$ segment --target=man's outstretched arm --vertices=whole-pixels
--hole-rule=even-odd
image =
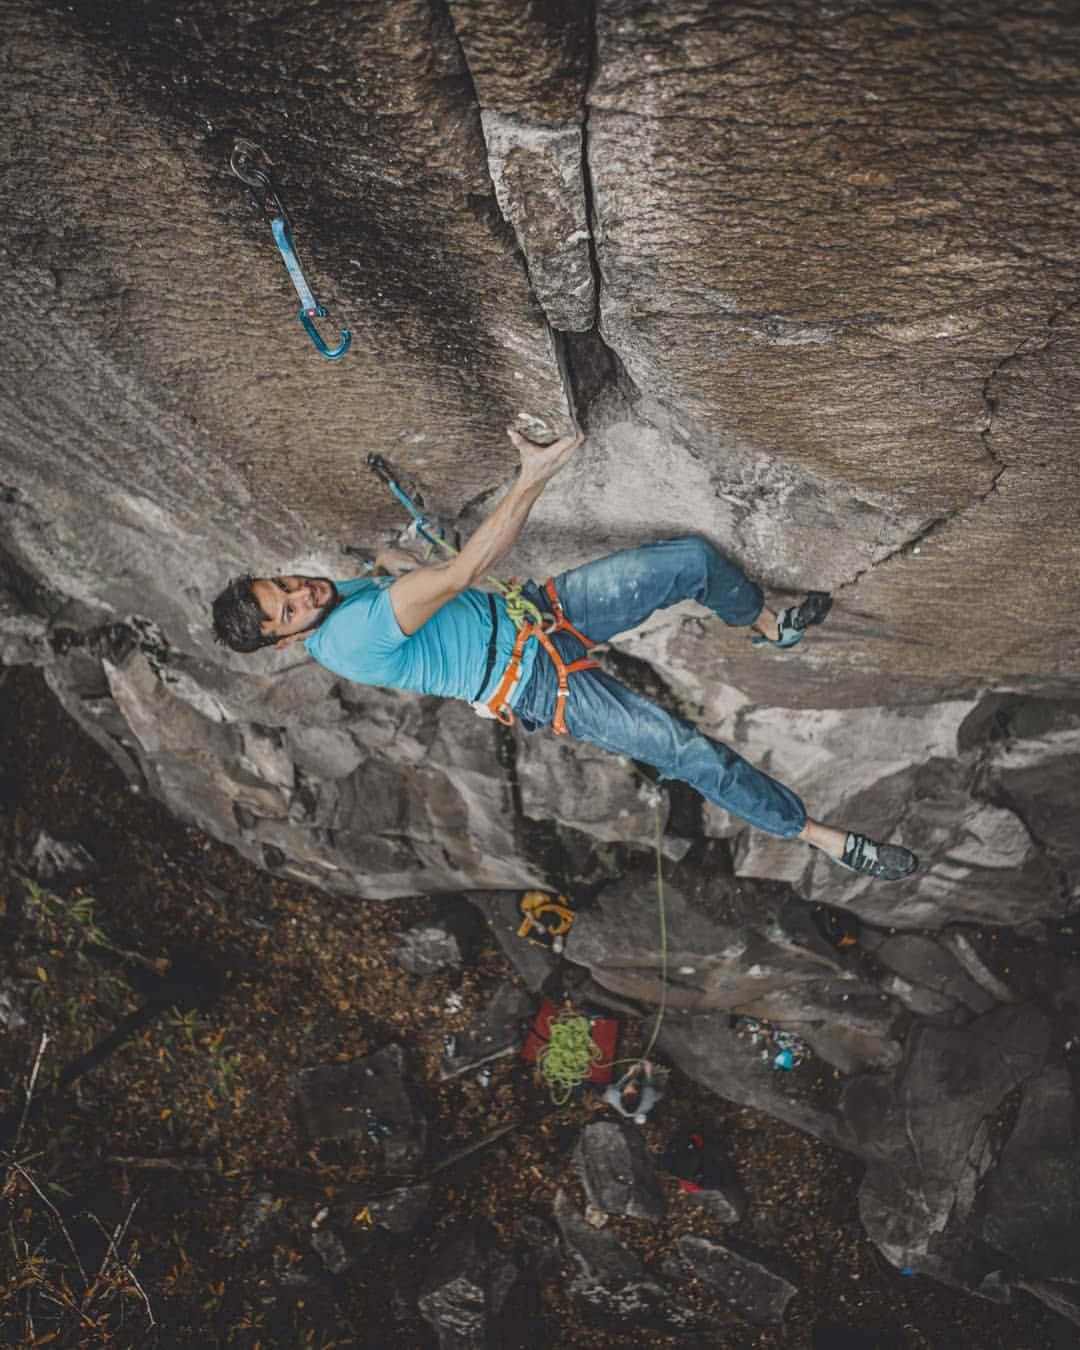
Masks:
[[[511,428],[508,433],[519,454],[521,463],[518,478],[496,507],[464,545],[460,553],[451,560],[417,569],[398,579],[390,586],[390,598],[397,622],[405,634],[412,635],[447,602],[479,582],[512,547],[532,508],[547,482],[565,463],[584,438],[578,427],[573,435],[563,437],[547,446],[535,445]]]

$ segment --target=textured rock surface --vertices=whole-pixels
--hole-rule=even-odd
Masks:
[[[999,573],[998,557],[1030,554],[1033,528],[1046,550],[1044,584],[1075,593],[1060,551],[1076,469],[1061,408],[1075,370],[1077,257],[1067,245],[1078,144],[1071,130],[1077,38],[1062,6],[997,21],[1009,38],[1000,58],[988,56],[985,16],[942,22],[942,11],[838,10],[825,14],[810,4],[744,7],[734,16],[702,0],[660,6],[624,0],[597,7],[597,62],[590,92],[589,153],[595,204],[603,331],[638,385],[676,410],[717,463],[717,489],[736,499],[768,498],[768,511],[737,506],[737,534],[780,582],[845,586],[840,607],[870,662],[902,674],[1032,673],[1025,654],[1042,641],[1040,610],[1024,608],[1030,578]],[[837,535],[786,529],[789,518],[814,519],[818,499],[832,499]],[[978,625],[954,623],[958,597],[991,594],[996,606]],[[1068,675],[1077,649],[1070,636],[1041,662],[1043,673]],[[736,457],[727,479],[721,468],[727,442],[760,462]],[[1052,450],[1047,458],[1020,445],[1021,429]],[[918,559],[906,547],[937,525]],[[1040,128],[1037,148],[1015,132]]]
[[[692,1011],[720,1009],[775,1021],[806,1039],[821,1056],[846,1072],[894,1063],[900,1056],[901,1009],[852,958],[845,958],[821,937],[805,904],[795,901],[787,889],[773,883],[717,878],[712,859],[713,849],[676,865],[664,887],[668,949],[667,1006]],[[662,973],[655,878],[645,875],[614,883],[601,891],[597,904],[579,917],[566,941],[567,958],[586,966],[599,987],[614,997],[660,1002]]]
[[[480,920],[474,908],[461,899],[444,905],[431,919],[419,921],[401,934],[401,942],[393,954],[399,963],[412,974],[423,975],[449,967],[461,969],[469,956]]]
[[[65,841],[54,838],[43,830],[39,834],[30,856],[29,869],[35,880],[45,886],[53,888],[74,885],[92,878],[99,870],[99,865],[87,849],[76,841]]]
[[[440,1077],[444,1079],[458,1075],[498,1057],[510,1054],[519,1048],[523,1039],[523,1024],[536,1010],[536,1002],[517,985],[502,983],[481,1016],[454,1038],[452,1047],[447,1048],[440,1061]]]
[[[710,1242],[703,1238],[687,1235],[679,1240],[679,1252],[697,1277],[711,1285],[749,1321],[756,1325],[775,1325],[783,1322],[788,1304],[798,1293],[794,1272],[778,1269],[782,1262],[755,1252]]]
[[[662,1188],[650,1161],[648,1148],[638,1130],[617,1121],[598,1121],[586,1126],[575,1147],[573,1158],[590,1204],[604,1214],[621,1215],[656,1222],[662,1219],[667,1209]]]
[[[628,1323],[634,1326],[651,1326],[659,1329],[692,1331],[709,1329],[712,1320],[670,1298],[664,1286],[646,1273],[639,1257],[625,1246],[611,1232],[593,1229],[575,1210],[561,1190],[556,1196],[555,1211],[563,1250],[569,1269],[565,1284],[566,1291],[572,1300],[604,1322]]]
[[[502,1247],[493,1231],[478,1221],[468,1224],[451,1234],[437,1252],[418,1299],[419,1311],[435,1332],[442,1350],[464,1350],[468,1346],[481,1350],[490,1343],[494,1334],[494,1324],[501,1313],[518,1275],[516,1263]]]
[[[304,3],[0,4],[5,40],[0,179],[0,662],[41,664],[59,698],[140,788],[279,873],[363,899],[470,890],[507,944],[520,887],[551,884],[601,893],[570,939],[598,994],[647,1006],[659,996],[650,858],[653,812],[631,765],[549,738],[516,739],[459,705],[347,685],[290,652],[240,659],[212,646],[205,611],[226,575],[243,567],[343,575],[404,522],[362,467],[365,451],[384,453],[432,513],[470,530],[514,473],[503,425],[549,437],[580,415],[590,438],[540,502],[506,573],[542,576],[616,548],[693,528],[716,540],[781,595],[812,585],[834,590],[833,615],[795,654],[763,653],[686,605],[656,616],[603,657],[615,671],[792,784],[815,814],[895,837],[920,851],[924,867],[900,887],[874,887],[670,789],[665,795],[665,857],[709,869],[695,884],[672,877],[672,1007],[660,1043],[685,1073],[866,1157],[866,1223],[889,1256],[984,1292],[1025,1288],[1078,1319],[1077,1199],[1064,1173],[1077,1113],[1068,1062],[1080,992],[1071,925],[1080,893],[1078,627],[1080,532],[1074,428],[1080,364],[1080,263],[1074,245],[1078,32],[1070,6],[823,9],[807,0],[727,8],[702,1],[380,0],[332,11]],[[338,364],[312,350],[269,233],[226,168],[235,137],[252,137],[271,154],[308,278],[354,346]],[[736,1009],[797,1032],[851,1083],[808,1096],[758,1063],[726,1022]],[[808,924],[796,895],[852,909],[865,925],[856,949],[837,954]],[[627,1273],[627,1311],[658,1308],[663,1293]],[[534,991],[551,971],[549,956],[516,955]]]

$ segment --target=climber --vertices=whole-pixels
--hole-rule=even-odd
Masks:
[[[882,880],[899,880],[915,870],[918,860],[908,849],[810,819],[799,796],[721,744],[628,688],[582,657],[587,647],[634,628],[659,609],[693,598],[732,627],[748,629],[764,648],[791,649],[827,610],[817,597],[776,613],[764,603],[763,591],[711,543],[692,536],[654,542],[590,562],[560,574],[543,589],[530,582],[521,589],[526,599],[559,620],[540,640],[522,642],[503,598],[475,588],[478,581],[510,550],[542,490],[584,440],[580,429],[543,447],[508,429],[521,461],[518,479],[454,558],[424,566],[402,549],[383,550],[368,577],[342,581],[296,575],[234,578],[212,604],[216,638],[238,653],[302,643],[314,659],[345,679],[468,700],[482,712],[531,731],[546,726],[655,767],[663,777],[686,781],[707,798],[758,829],[808,843],[848,869]]]

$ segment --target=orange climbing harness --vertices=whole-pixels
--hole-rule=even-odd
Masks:
[[[569,691],[568,677],[572,674],[599,667],[599,663],[590,658],[581,658],[568,664],[563,661],[550,636],[561,631],[570,632],[587,650],[595,645],[567,620],[556,592],[554,578],[548,578],[544,589],[552,608],[553,622],[547,626],[528,621],[519,627],[510,660],[492,696],[485,703],[488,712],[507,727],[513,725],[515,719],[509,701],[520,680],[522,656],[526,643],[534,636],[551,659],[556,671],[558,682],[555,712],[551,723],[554,734],[567,734],[564,714],[565,704]]]

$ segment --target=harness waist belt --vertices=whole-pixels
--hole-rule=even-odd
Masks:
[[[526,644],[532,637],[536,638],[552,660],[558,680],[555,712],[551,723],[554,734],[567,734],[565,719],[565,703],[569,692],[568,675],[585,670],[599,668],[599,663],[590,658],[582,658],[566,664],[551,640],[552,634],[562,631],[570,632],[587,650],[595,645],[567,620],[556,592],[554,578],[548,578],[544,589],[551,604],[554,620],[547,627],[533,622],[525,622],[518,630],[511,658],[492,696],[478,706],[507,726],[512,726],[515,719],[509,702],[521,679],[521,658]]]

